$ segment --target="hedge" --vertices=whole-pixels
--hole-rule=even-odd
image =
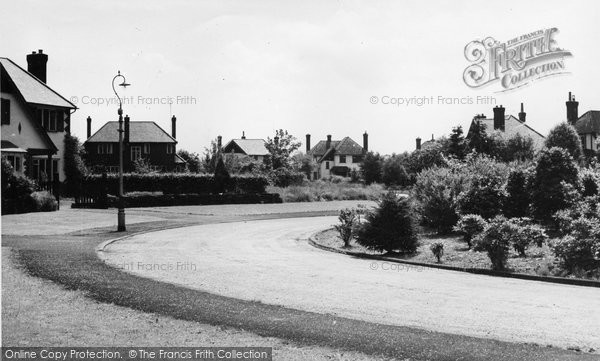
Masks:
[[[261,176],[246,176],[240,175],[231,177],[225,186],[216,183],[213,175],[205,174],[167,173],[153,173],[147,174],[131,173],[123,174],[124,192],[163,192],[163,194],[214,194],[219,193],[224,188],[225,192],[262,194],[266,193],[265,189],[268,184],[268,178]],[[105,174],[107,175],[94,174],[83,177],[82,182],[82,187],[84,195],[90,195],[106,193],[111,194],[118,194],[118,187],[119,181],[118,174]]]

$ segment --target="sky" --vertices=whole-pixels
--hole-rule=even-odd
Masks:
[[[503,105],[508,113],[516,116],[523,101],[529,125],[543,134],[566,118],[565,102],[570,91],[578,97],[580,115],[589,110],[600,110],[600,50],[599,1],[509,1],[493,2],[467,1],[102,1],[4,1],[0,26],[1,56],[9,58],[26,69],[26,55],[41,48],[49,57],[46,83],[80,108],[72,115],[72,133],[85,141],[87,116],[93,117],[93,133],[109,120],[117,120],[117,107],[110,82],[119,70],[132,85],[120,93],[124,98],[124,112],[134,120],[153,120],[170,133],[172,115],[176,115],[178,148],[200,153],[220,134],[225,141],[245,133],[247,138],[272,138],[276,129],[286,129],[304,143],[305,134],[311,133],[313,145],[330,133],[335,140],[348,136],[361,143],[364,131],[369,133],[369,148],[387,155],[414,149],[416,136],[427,139],[448,134],[455,125],[467,129],[475,113],[493,117],[492,106]],[[558,28],[553,40],[573,55],[564,59],[564,73],[544,78],[505,92],[499,83],[472,89],[463,80],[463,71],[471,64],[465,57],[466,44],[489,37],[502,42],[542,29]],[[435,99],[428,104],[415,105],[416,99]]]

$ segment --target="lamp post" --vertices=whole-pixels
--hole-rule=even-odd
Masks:
[[[123,118],[122,101],[117,92],[115,88],[115,80],[118,78],[122,78],[122,83],[118,85],[124,88],[130,85],[126,80],[124,76],[120,74],[120,70],[118,73],[113,79],[112,82],[112,88],[119,102],[118,116],[119,128],[118,127],[119,137],[119,190],[118,195],[119,199],[118,204],[118,227],[117,231],[120,232],[126,231],[125,218],[125,214],[123,198],[123,130]]]

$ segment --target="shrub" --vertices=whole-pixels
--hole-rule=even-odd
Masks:
[[[39,212],[43,212],[56,211],[58,208],[58,203],[55,197],[50,193],[46,191],[42,191],[38,192],[34,192],[30,195],[33,200],[35,204],[35,210]]]
[[[459,214],[475,214],[480,215],[484,218],[489,219],[501,213],[505,197],[502,179],[494,176],[486,176],[476,175],[468,184],[465,190],[461,193],[457,199]]]
[[[2,192],[1,196],[2,202],[2,214],[22,213],[35,211],[36,206],[31,195],[37,188],[36,182],[24,176],[14,174],[12,167],[8,161],[3,156],[2,161]]]
[[[573,271],[577,269],[587,269],[594,268],[596,263],[595,257],[600,243],[597,238],[578,238],[571,235],[567,235],[553,243],[552,249],[556,257],[560,259],[562,267],[570,271]]]
[[[88,173],[88,171],[82,159],[82,155],[84,154],[84,150],[77,137],[67,133],[64,138],[64,156],[65,190],[68,195],[75,195],[79,193],[83,177]]]
[[[392,155],[383,162],[382,177],[382,181],[388,186],[400,186],[404,187],[410,184],[410,179],[408,175],[400,157],[396,155]]]
[[[487,223],[480,215],[472,214],[468,214],[460,217],[460,218],[456,225],[453,229],[458,232],[462,233],[464,241],[467,243],[469,250],[472,246],[472,241],[474,237],[483,232],[487,224]]]
[[[500,215],[489,222],[482,233],[475,238],[475,245],[474,249],[478,251],[485,251],[487,254],[492,264],[492,269],[497,270],[504,270],[507,262],[511,238],[514,233],[513,227],[515,226]]]
[[[334,228],[339,232],[340,236],[344,243],[345,248],[350,246],[350,241],[353,235],[353,229],[355,225],[356,219],[356,214],[354,210],[350,209],[342,209],[338,217],[340,224],[335,225]]]
[[[577,199],[577,190],[579,186],[578,177],[578,170],[573,159],[565,149],[555,147],[550,149],[544,149],[538,158],[532,183],[532,202],[535,216],[542,220],[549,220],[556,211],[567,208]]]
[[[579,160],[583,154],[581,140],[575,128],[571,125],[565,122],[564,122],[551,129],[545,141],[545,146],[549,149],[555,147],[561,148],[567,151],[572,158],[576,160]]]
[[[443,154],[443,145],[435,141],[424,145],[422,149],[413,151],[408,160],[408,166],[411,173],[418,173],[424,170],[434,167],[447,166],[448,162]]]
[[[583,189],[582,194],[583,197],[594,196],[599,194],[600,182],[600,175],[597,171],[593,169],[585,168],[580,173],[581,181]]]
[[[302,185],[306,179],[305,173],[295,171],[287,168],[279,168],[274,170],[270,173],[270,177],[273,184],[278,187],[286,187],[294,185]]]
[[[222,157],[219,157],[215,169],[214,176],[214,180],[217,191],[220,193],[226,192],[230,188],[230,184],[231,178],[226,168]]]
[[[363,161],[360,166],[360,173],[364,183],[368,185],[374,183],[381,183],[383,157],[379,153],[369,152],[364,156]]]
[[[518,217],[527,217],[530,201],[530,193],[527,188],[527,172],[522,169],[513,169],[509,174],[506,186],[506,198],[504,204],[504,215],[509,218]]]
[[[416,224],[412,216],[412,208],[407,198],[399,198],[392,192],[388,192],[382,199],[374,210],[366,215],[365,221],[358,229],[357,242],[366,248],[379,251],[386,251],[390,253],[395,250],[400,250],[401,252],[412,253],[416,251],[418,245],[417,230]]]
[[[511,240],[513,247],[518,254],[523,257],[526,255],[526,250],[531,244],[535,244],[539,248],[546,242],[548,238],[544,230],[539,226],[531,223],[530,218],[513,218],[509,220],[515,227],[509,228],[515,232],[511,236]]]
[[[438,263],[442,262],[441,261],[441,259],[444,253],[444,244],[440,242],[435,242],[430,245],[430,249],[433,254],[436,258]]]

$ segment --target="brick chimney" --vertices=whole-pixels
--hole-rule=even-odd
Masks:
[[[365,132],[363,135],[363,148],[364,152],[368,152],[368,135],[366,131]]]
[[[417,137],[416,140],[416,150],[421,150],[421,143],[422,139],[419,137]]]
[[[219,135],[217,138],[217,153],[220,153],[221,152],[222,144],[222,136]]]
[[[494,130],[499,130],[504,131],[505,129],[505,108],[501,105],[493,108],[494,118],[493,117],[494,126]]]
[[[243,130],[241,139],[246,139],[245,134],[245,130],[244,132]]]
[[[327,150],[331,147],[331,143],[332,137],[331,135],[327,135],[326,146],[326,150]]]
[[[177,120],[175,115],[173,115],[171,119],[171,123],[172,127],[171,131],[171,135],[175,140],[176,138],[176,120]]]
[[[130,118],[127,114],[124,119],[124,138],[123,140],[125,144],[129,143],[130,137]]]
[[[40,80],[46,84],[47,78],[47,67],[48,55],[43,53],[43,49],[39,49],[37,53],[34,51],[26,57],[28,65],[28,71],[35,76]]]
[[[311,146],[311,136],[310,134],[306,134],[306,153],[308,154],[310,152]]]
[[[572,92],[569,92],[569,98],[567,102],[566,101],[567,116],[567,120],[569,124],[573,125],[577,122],[578,118],[578,106],[579,102],[575,101],[575,96],[570,93]]]
[[[88,116],[87,119],[87,138],[88,140],[91,136],[91,130],[92,120],[91,116]]]
[[[524,106],[522,102],[521,104],[521,110],[519,114],[518,113],[519,119],[520,121],[524,123],[526,122],[526,113],[524,111]]]

